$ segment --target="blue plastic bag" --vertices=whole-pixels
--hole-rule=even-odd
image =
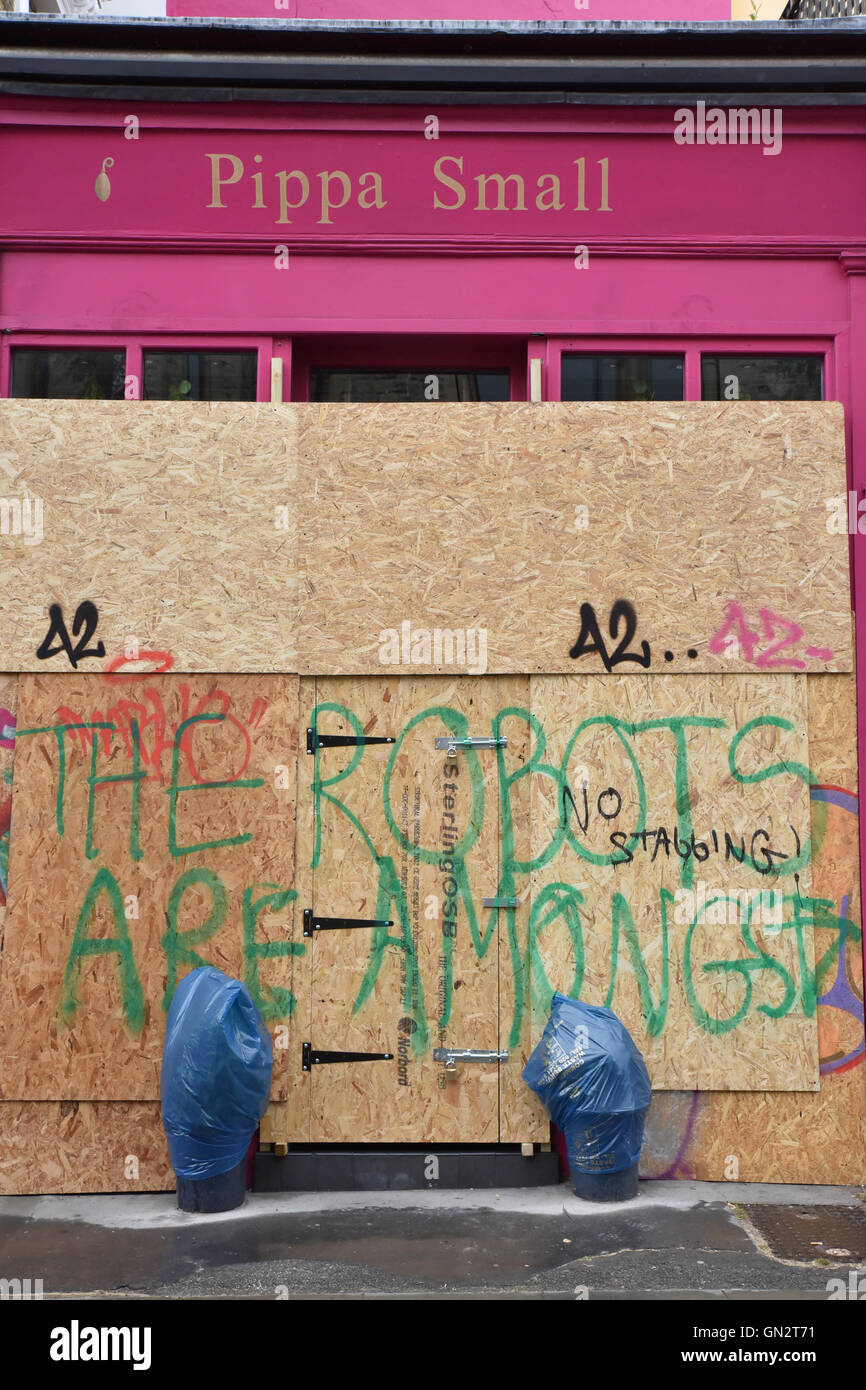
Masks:
[[[551,1013],[541,1039],[525,1065],[521,1076],[543,1103],[554,1123],[565,1137],[570,1167],[589,1174],[616,1173],[635,1166],[640,1158],[646,1113],[651,1099],[651,1083],[642,1057],[625,1027],[611,1010],[574,1000],[557,992],[553,997]]]
[[[178,986],[169,1009],[162,1065],[162,1117],[173,1168],[178,1178],[201,1180],[225,1174],[241,1162],[268,1103],[273,1059],[272,1040],[246,986],[211,966],[196,968]]]

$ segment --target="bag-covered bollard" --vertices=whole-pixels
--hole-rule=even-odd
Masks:
[[[524,1067],[522,1078],[543,1103],[553,1121],[565,1138],[574,1193],[584,1198],[599,1201],[624,1200],[637,1195],[639,1158],[644,1135],[644,1122],[651,1098],[651,1084],[644,1061],[626,1028],[611,1010],[574,1000],[556,992],[542,1037]]]
[[[177,1177],[177,1201],[181,1210],[209,1212],[227,1211],[243,1204],[246,1184],[246,1156],[250,1141],[268,1104],[273,1060],[272,1040],[246,986],[215,968],[210,966],[195,968],[178,986],[169,1009],[162,1063],[162,1117],[172,1165]]]

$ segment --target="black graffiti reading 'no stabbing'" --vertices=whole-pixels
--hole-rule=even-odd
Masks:
[[[630,832],[621,829],[609,831],[609,843],[622,854],[620,858],[609,858],[612,868],[635,861],[635,852],[640,845],[653,864],[663,849],[666,858],[670,859],[672,850],[684,862],[691,857],[698,862],[705,862],[712,853],[737,863],[747,861],[757,872],[766,875],[774,872],[774,860],[784,861],[800,857],[802,850],[800,837],[794,825],[789,825],[794,839],[794,855],[772,848],[768,831],[762,827],[755,828],[751,834],[748,854],[746,848],[746,834],[733,835],[728,831],[710,827],[702,840],[698,839],[693,829],[688,837],[681,837],[678,826],[674,825],[672,834],[664,824],[654,828],[637,828]],[[581,792],[576,800],[567,781],[562,784],[560,829],[565,829],[572,814],[582,835],[587,833],[592,813],[586,783],[582,787],[582,814],[580,804]],[[611,785],[600,793],[595,802],[595,808],[604,822],[617,820],[623,805],[623,796]]]

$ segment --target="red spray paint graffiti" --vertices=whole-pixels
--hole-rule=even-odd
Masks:
[[[115,728],[96,731],[84,729],[71,732],[70,737],[79,739],[83,750],[89,749],[93,737],[102,740],[104,754],[108,755],[115,730],[121,738],[127,755],[133,757],[133,721],[138,725],[139,753],[149,779],[165,783],[167,772],[164,762],[166,755],[170,756],[178,727],[185,721],[201,713],[224,715],[220,729],[229,731],[235,749],[232,769],[223,776],[225,781],[235,781],[243,776],[251,755],[250,729],[256,729],[268,707],[268,702],[260,697],[255,698],[245,719],[232,710],[232,700],[227,691],[215,685],[203,696],[193,702],[190,684],[183,682],[179,689],[180,708],[177,719],[172,722],[167,716],[161,693],[156,684],[145,686],[138,699],[129,699],[119,695],[105,708],[95,708],[88,713],[61,704],[57,710],[58,721],[69,723],[105,721]],[[156,662],[153,670],[125,670],[131,659],[121,654],[108,661],[104,674],[109,685],[125,686],[169,671],[173,663],[171,653],[146,649],[134,660]],[[197,783],[205,780],[196,764],[193,741],[197,726],[192,725],[182,736],[180,744],[191,779]]]

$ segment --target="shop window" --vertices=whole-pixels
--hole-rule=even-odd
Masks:
[[[224,351],[145,350],[143,354],[143,399],[152,400],[233,401],[254,401],[256,397],[257,357],[256,351]]]
[[[510,398],[509,371],[468,371],[440,370],[432,368],[408,371],[390,370],[312,369],[310,375],[310,400],[323,402],[364,403],[444,401],[450,402],[473,401],[507,402]]]
[[[11,396],[17,398],[70,399],[124,399],[126,353],[124,349],[47,348],[16,348],[11,352]]]
[[[562,355],[561,396],[562,401],[625,401],[682,400],[684,396],[684,358],[680,355],[630,354],[567,354]]]
[[[823,392],[823,358],[819,355],[735,355],[701,356],[702,400],[745,400],[762,401],[785,400],[821,400]]]

